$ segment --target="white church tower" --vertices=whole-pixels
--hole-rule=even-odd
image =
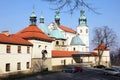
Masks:
[[[86,12],[82,9],[80,12],[79,25],[78,23],[77,32],[78,33],[80,38],[84,43],[86,47],[86,52],[89,52],[89,29],[87,25],[87,20],[84,14]]]

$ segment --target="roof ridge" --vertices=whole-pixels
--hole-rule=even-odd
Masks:
[[[59,28],[67,32],[74,33],[75,35],[76,31],[71,28],[64,26],[60,24],[61,25],[58,25]]]

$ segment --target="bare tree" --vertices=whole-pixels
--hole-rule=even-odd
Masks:
[[[65,12],[70,12],[71,14],[76,10],[81,8],[81,6],[83,6],[87,8],[93,12],[97,14],[101,14],[97,12],[96,12],[95,8],[91,7],[87,2],[84,1],[86,0],[42,0],[45,1],[52,3],[52,5],[53,5],[57,6],[51,9],[55,9],[56,11],[56,9],[61,10],[65,8],[67,8],[67,11]]]
[[[106,26],[102,27],[98,27],[94,29],[94,33],[93,40],[92,40],[94,45],[97,46],[98,46],[98,65],[100,65],[102,57],[104,50],[106,50],[106,49],[111,47],[112,46],[116,44],[116,39],[117,37],[114,31],[108,27]],[[100,48],[103,43],[105,46],[103,49]]]
[[[111,53],[111,61],[112,65],[120,66],[120,47],[119,47],[113,51],[109,52]]]

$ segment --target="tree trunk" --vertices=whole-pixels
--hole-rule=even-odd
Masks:
[[[98,65],[101,65],[101,62],[102,56],[99,56],[98,59]]]

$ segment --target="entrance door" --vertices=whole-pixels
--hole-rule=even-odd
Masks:
[[[83,59],[80,58],[80,63],[83,63]]]
[[[64,65],[66,65],[66,60],[64,60]]]

